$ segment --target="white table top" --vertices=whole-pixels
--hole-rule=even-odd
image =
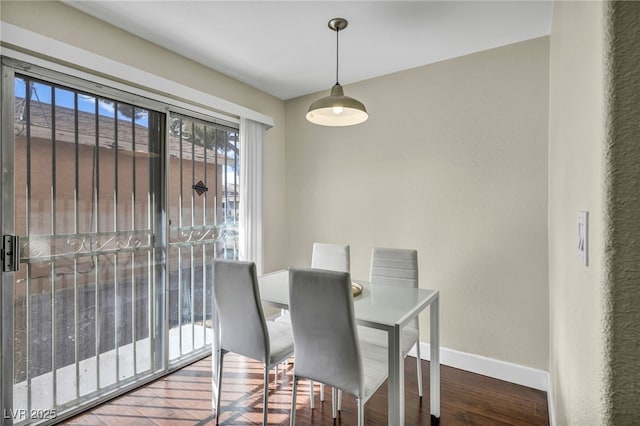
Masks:
[[[354,309],[357,322],[362,325],[383,329],[395,326],[404,326],[438,296],[438,291],[419,288],[409,288],[377,284],[355,279],[353,281],[363,285],[363,292],[358,296],[354,297]],[[283,270],[263,275],[258,278],[262,300],[269,305],[284,309],[288,309],[289,299],[289,270]]]

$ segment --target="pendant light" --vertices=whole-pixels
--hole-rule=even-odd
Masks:
[[[330,29],[336,32],[336,83],[332,88],[329,96],[320,99],[312,103],[306,116],[307,120],[313,123],[326,126],[348,126],[358,124],[367,120],[368,116],[365,106],[356,99],[344,95],[344,91],[338,81],[339,48],[338,37],[339,31],[344,30],[348,24],[348,20],[341,18],[334,18],[329,21],[328,25]]]

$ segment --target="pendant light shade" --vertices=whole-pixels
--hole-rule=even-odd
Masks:
[[[336,83],[331,90],[331,94],[312,103],[306,116],[307,120],[316,124],[328,126],[346,126],[358,124],[367,120],[368,116],[365,106],[360,102],[353,98],[345,96],[341,85]]]
[[[344,95],[344,91],[338,80],[338,33],[346,27],[348,23],[344,18],[334,18],[328,22],[328,27],[336,32],[336,83],[332,88],[329,96],[320,99],[312,103],[306,116],[307,120],[318,125],[331,126],[348,126],[358,124],[367,120],[368,114],[365,107],[362,103],[355,99]]]

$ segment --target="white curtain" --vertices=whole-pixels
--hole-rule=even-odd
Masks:
[[[263,252],[262,229],[263,205],[263,162],[265,125],[245,118],[240,118],[240,193],[239,224],[239,260],[255,261],[258,275],[263,272]]]

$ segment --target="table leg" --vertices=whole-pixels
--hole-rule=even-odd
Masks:
[[[405,414],[404,405],[404,371],[403,367],[404,361],[402,356],[400,343],[401,329],[398,325],[388,330],[388,363],[389,367],[388,390],[388,424],[391,426],[403,426]]]
[[[439,333],[439,297],[436,297],[430,306],[430,391],[430,403],[432,420],[439,422],[440,416],[440,366]]]
[[[213,328],[212,355],[211,359],[212,361],[212,407],[217,413],[218,408],[217,406],[218,396],[220,391],[219,386],[220,380],[220,376],[219,365],[221,353],[220,352],[221,343],[221,339],[217,322],[217,316],[214,314],[213,323],[214,321]]]

